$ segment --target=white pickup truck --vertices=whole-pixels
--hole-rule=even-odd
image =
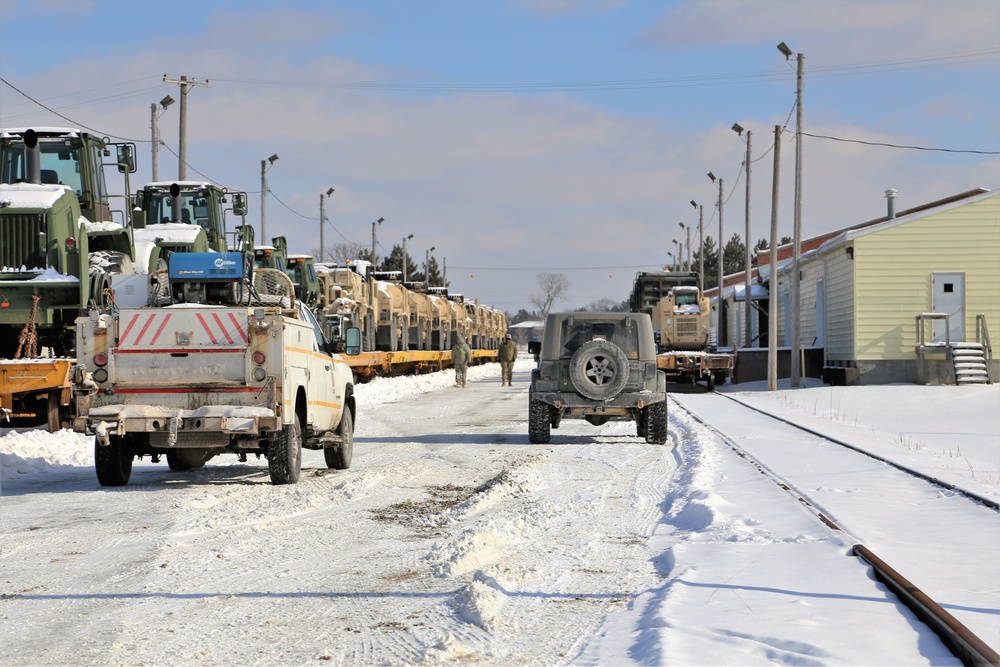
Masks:
[[[303,304],[295,302],[292,285],[282,271],[256,269],[252,282],[242,281],[247,290],[211,277],[199,285],[198,270],[189,268],[199,261],[220,263],[219,254],[185,253],[184,262],[171,262],[169,287],[162,277],[161,297],[140,295],[134,305],[122,305],[130,288],[123,278],[116,291],[117,311],[109,314],[94,313],[77,321],[77,365],[74,371],[74,431],[95,434],[95,469],[101,486],[127,485],[134,458],[149,455],[155,463],[164,455],[171,470],[197,469],[218,453],[265,456],[273,484],[296,483],[301,473],[301,448],[323,449],[328,468],[345,469],[351,465],[355,408],[353,373],[341,354],[361,351],[358,330],[347,331],[346,341],[327,342],[313,314]]]

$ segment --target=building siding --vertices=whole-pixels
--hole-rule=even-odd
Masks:
[[[855,323],[854,270],[854,261],[847,255],[846,248],[849,244],[845,244],[819,258],[823,261],[825,272],[824,280],[826,315],[824,319],[826,329],[824,340],[827,361],[851,362],[854,358]]]
[[[965,274],[966,296],[966,331],[974,338],[976,313],[985,313],[989,324],[1000,330],[1000,197],[993,196],[970,204],[860,236],[854,240],[855,258],[856,360],[888,360],[915,359],[916,315],[932,310],[932,273],[959,272]]]

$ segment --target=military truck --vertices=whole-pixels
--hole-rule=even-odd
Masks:
[[[123,175],[127,194],[129,174],[136,172],[134,143],[116,143],[73,128],[0,129],[0,358],[11,359],[17,355],[18,340],[22,330],[39,347],[47,347],[54,356],[68,356],[75,344],[75,318],[90,304],[107,307],[110,274],[133,273],[134,248],[128,206],[112,211],[103,170],[110,165]]]
[[[667,416],[666,376],[657,366],[657,356],[651,320],[646,313],[573,313],[550,313],[546,319],[541,341],[529,341],[529,352],[535,356],[537,367],[532,370],[529,392],[528,432],[531,444],[549,443],[551,429],[558,428],[563,418],[581,418],[598,427],[612,420],[636,422],[636,434],[650,444],[665,444],[668,436]]]
[[[243,192],[235,192],[208,182],[182,181],[178,182],[157,182],[147,184],[133,196],[133,223],[137,266],[146,268],[150,273],[166,268],[168,256],[174,252],[228,252],[230,245],[229,234],[235,234],[238,227],[245,225],[247,195]],[[227,210],[239,217],[239,223],[227,228],[226,214]]]
[[[670,272],[655,273],[639,272],[636,278],[630,298],[632,311],[648,313],[651,317],[657,342],[658,364],[670,382],[691,383],[703,381],[711,392],[717,384],[724,384],[732,373],[734,355],[719,352],[711,335],[710,321],[711,317],[710,300],[700,290],[698,273]]]
[[[357,354],[360,348],[360,332],[349,328],[343,341],[327,341],[313,313],[295,298],[289,276],[279,269],[255,269],[247,276],[249,244],[245,253],[174,253],[168,258],[168,290],[147,301],[145,294],[107,314],[96,311],[78,319],[78,360],[74,371],[75,431],[95,435],[95,469],[101,486],[122,486],[129,482],[134,458],[148,456],[158,463],[164,455],[171,471],[197,470],[213,457],[227,452],[246,460],[247,455],[266,456],[273,484],[294,484],[300,477],[302,448],[322,449],[328,468],[345,469],[351,465],[355,406],[353,373],[340,353]]]
[[[293,284],[297,298],[305,303],[311,308],[316,308],[320,301],[320,295],[321,289],[313,256],[301,254],[286,255],[285,270]]]

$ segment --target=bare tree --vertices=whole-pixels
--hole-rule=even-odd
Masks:
[[[331,248],[327,248],[324,257],[319,257],[319,249],[314,249],[313,253],[318,262],[341,263],[361,258],[365,252],[365,248],[361,244],[353,242],[344,242],[336,244]]]
[[[542,294],[532,296],[530,300],[532,304],[539,308],[543,321],[547,316],[554,303],[559,300],[563,300],[567,298],[566,293],[571,286],[569,281],[564,275],[545,272],[538,275],[538,285]]]

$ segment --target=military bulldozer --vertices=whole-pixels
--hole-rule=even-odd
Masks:
[[[233,246],[227,237],[245,223],[247,197],[245,192],[233,192],[211,183],[184,181],[149,183],[133,197],[133,222],[136,251],[136,266],[151,273],[166,268],[170,254],[177,252],[226,252]],[[239,223],[228,230],[225,217],[228,210],[240,218]]]
[[[68,356],[75,346],[75,318],[91,303],[101,308],[108,305],[111,274],[133,272],[134,247],[128,206],[112,211],[104,174],[105,167],[113,167],[123,175],[127,194],[129,174],[136,172],[134,143],[116,143],[73,128],[0,129],[0,359],[28,356],[45,346],[52,356]]]

